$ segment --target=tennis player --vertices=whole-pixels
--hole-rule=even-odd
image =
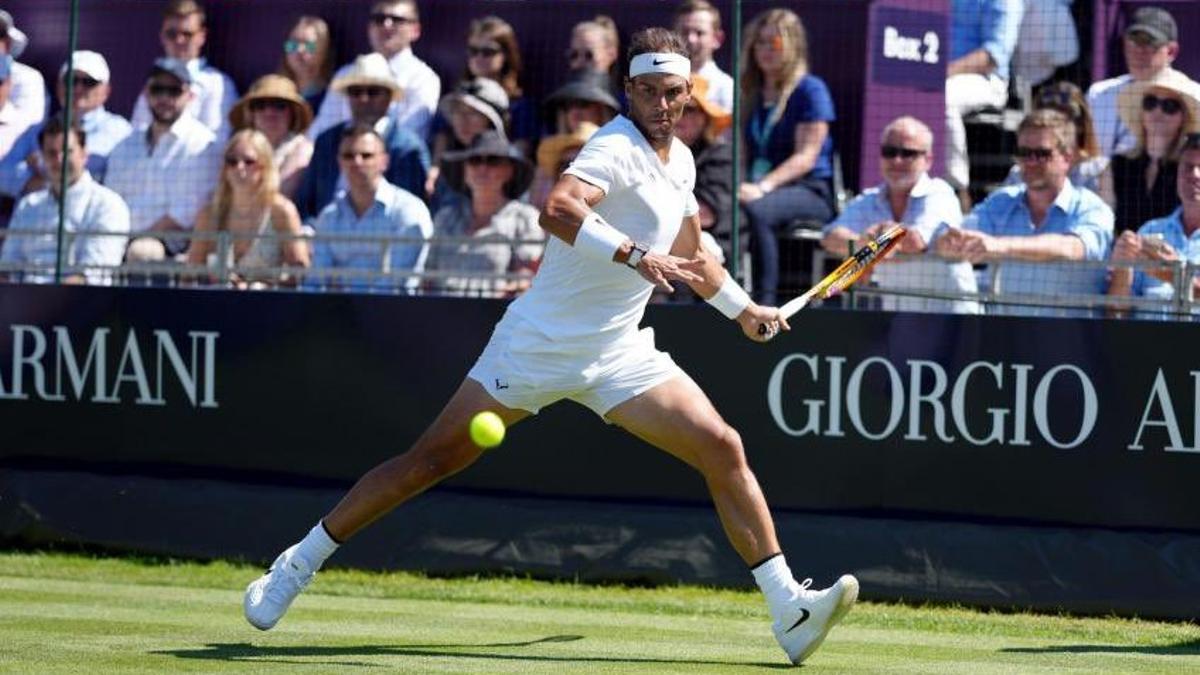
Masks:
[[[739,434],[721,419],[703,390],[665,354],[655,348],[652,329],[637,329],[654,286],[672,290],[671,282],[686,283],[729,319],[736,320],[749,340],[764,341],[788,326],[776,308],[757,306],[719,264],[701,249],[699,209],[693,194],[695,168],[691,152],[672,133],[690,97],[690,64],[680,37],[664,28],[649,28],[632,36],[626,91],[630,116],[619,116],[597,131],[554,187],[539,222],[551,236],[541,266],[529,290],[510,305],[475,365],[439,416],[408,452],[386,461],[365,474],[334,509],[299,542],[283,552],[265,575],[248,586],[243,603],[248,622],[264,631],[274,626],[336,548],[372,521],[475,461],[483,451],[469,439],[469,420],[480,411],[492,410],[510,426],[558,400],[570,398],[702,472],[726,533],[765,595],[776,638],[796,665],[811,654],[857,599],[858,581],[847,574],[826,590],[812,590],[795,580],[781,552],[767,504],[745,456]]]

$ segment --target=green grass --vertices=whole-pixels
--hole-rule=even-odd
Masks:
[[[323,572],[275,631],[260,634],[241,618],[241,591],[260,570],[238,565],[20,552],[0,554],[0,672],[321,672],[632,673],[763,672],[788,667],[768,630],[765,612],[757,593],[687,587],[649,589],[539,582],[521,579],[434,579],[412,574],[380,574],[335,570]],[[958,608],[860,603],[804,668],[812,672],[970,673],[1171,672],[1200,671],[1200,626],[1134,620],[991,613]]]

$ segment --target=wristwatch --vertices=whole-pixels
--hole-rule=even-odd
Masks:
[[[640,262],[648,251],[648,247],[645,245],[640,243],[634,242],[631,250],[625,262],[626,265],[632,269],[636,270]]]

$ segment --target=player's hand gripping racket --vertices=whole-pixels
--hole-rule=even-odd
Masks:
[[[834,270],[804,294],[785,303],[780,309],[780,315],[785,320],[789,319],[815,299],[826,299],[834,296],[846,289],[886,256],[904,237],[907,230],[900,226],[893,226],[876,238],[868,242],[844,261]],[[760,335],[767,335],[770,330],[766,324],[759,324],[758,331]]]

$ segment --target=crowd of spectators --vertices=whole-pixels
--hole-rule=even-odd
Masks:
[[[50,116],[43,75],[18,60],[31,39],[0,9],[0,190],[8,232],[0,250],[9,278],[37,283],[54,278],[59,201],[66,201],[64,260],[68,281],[110,284],[121,265],[186,263],[194,281],[243,288],[288,286],[508,297],[527,287],[544,247],[537,217],[551,186],[590,137],[625,109],[618,26],[607,16],[593,16],[570,29],[561,85],[538,102],[523,90],[521,40],[500,16],[473,17],[464,34],[465,69],[441,77],[412,51],[422,32],[418,0],[376,0],[364,28],[371,52],[339,60],[328,24],[317,16],[298,16],[282,38],[278,71],[258,77],[240,97],[232,79],[204,58],[209,22],[199,0],[169,0],[161,13],[161,55],[149,65],[129,121],[105,108],[115,79],[138,79],[139,73],[114,73],[100,52],[77,50],[52,82],[58,110],[71,103],[69,128],[62,112]],[[748,18],[739,56],[740,99],[734,96],[735,81],[713,58],[727,43],[720,11],[706,0],[686,0],[677,6],[674,25],[692,53],[693,97],[676,132],[697,161],[696,187],[706,247],[729,264],[735,251],[749,252],[747,283],[759,303],[778,304],[782,271],[780,237],[796,227],[820,230],[820,247],[838,258],[893,223],[909,226],[899,257],[878,269],[873,282],[900,293],[883,304],[891,309],[979,313],[981,291],[1018,298],[1118,295],[1174,296],[1169,262],[1199,262],[1200,222],[1200,84],[1172,66],[1179,54],[1179,28],[1167,9],[1143,6],[1130,14],[1121,40],[1128,73],[1083,88],[1057,75],[1080,54],[1070,1],[951,0],[944,126],[935,129],[897,108],[879,140],[881,182],[843,206],[838,202],[836,154],[854,151],[834,136],[839,114],[828,82],[809,68],[809,32],[796,12],[776,7]],[[1013,77],[1034,85],[1016,135],[1015,161],[1006,182],[972,205],[966,120],[983,107],[1004,107],[1014,94]],[[740,100],[742,128],[731,127],[734,100]],[[936,134],[943,133],[945,156],[934,157]],[[742,183],[732,184],[739,143]],[[1159,271],[1134,270],[1137,262],[1161,263]],[[938,158],[945,165],[941,178],[931,173]],[[744,225],[735,238],[735,213]]]

